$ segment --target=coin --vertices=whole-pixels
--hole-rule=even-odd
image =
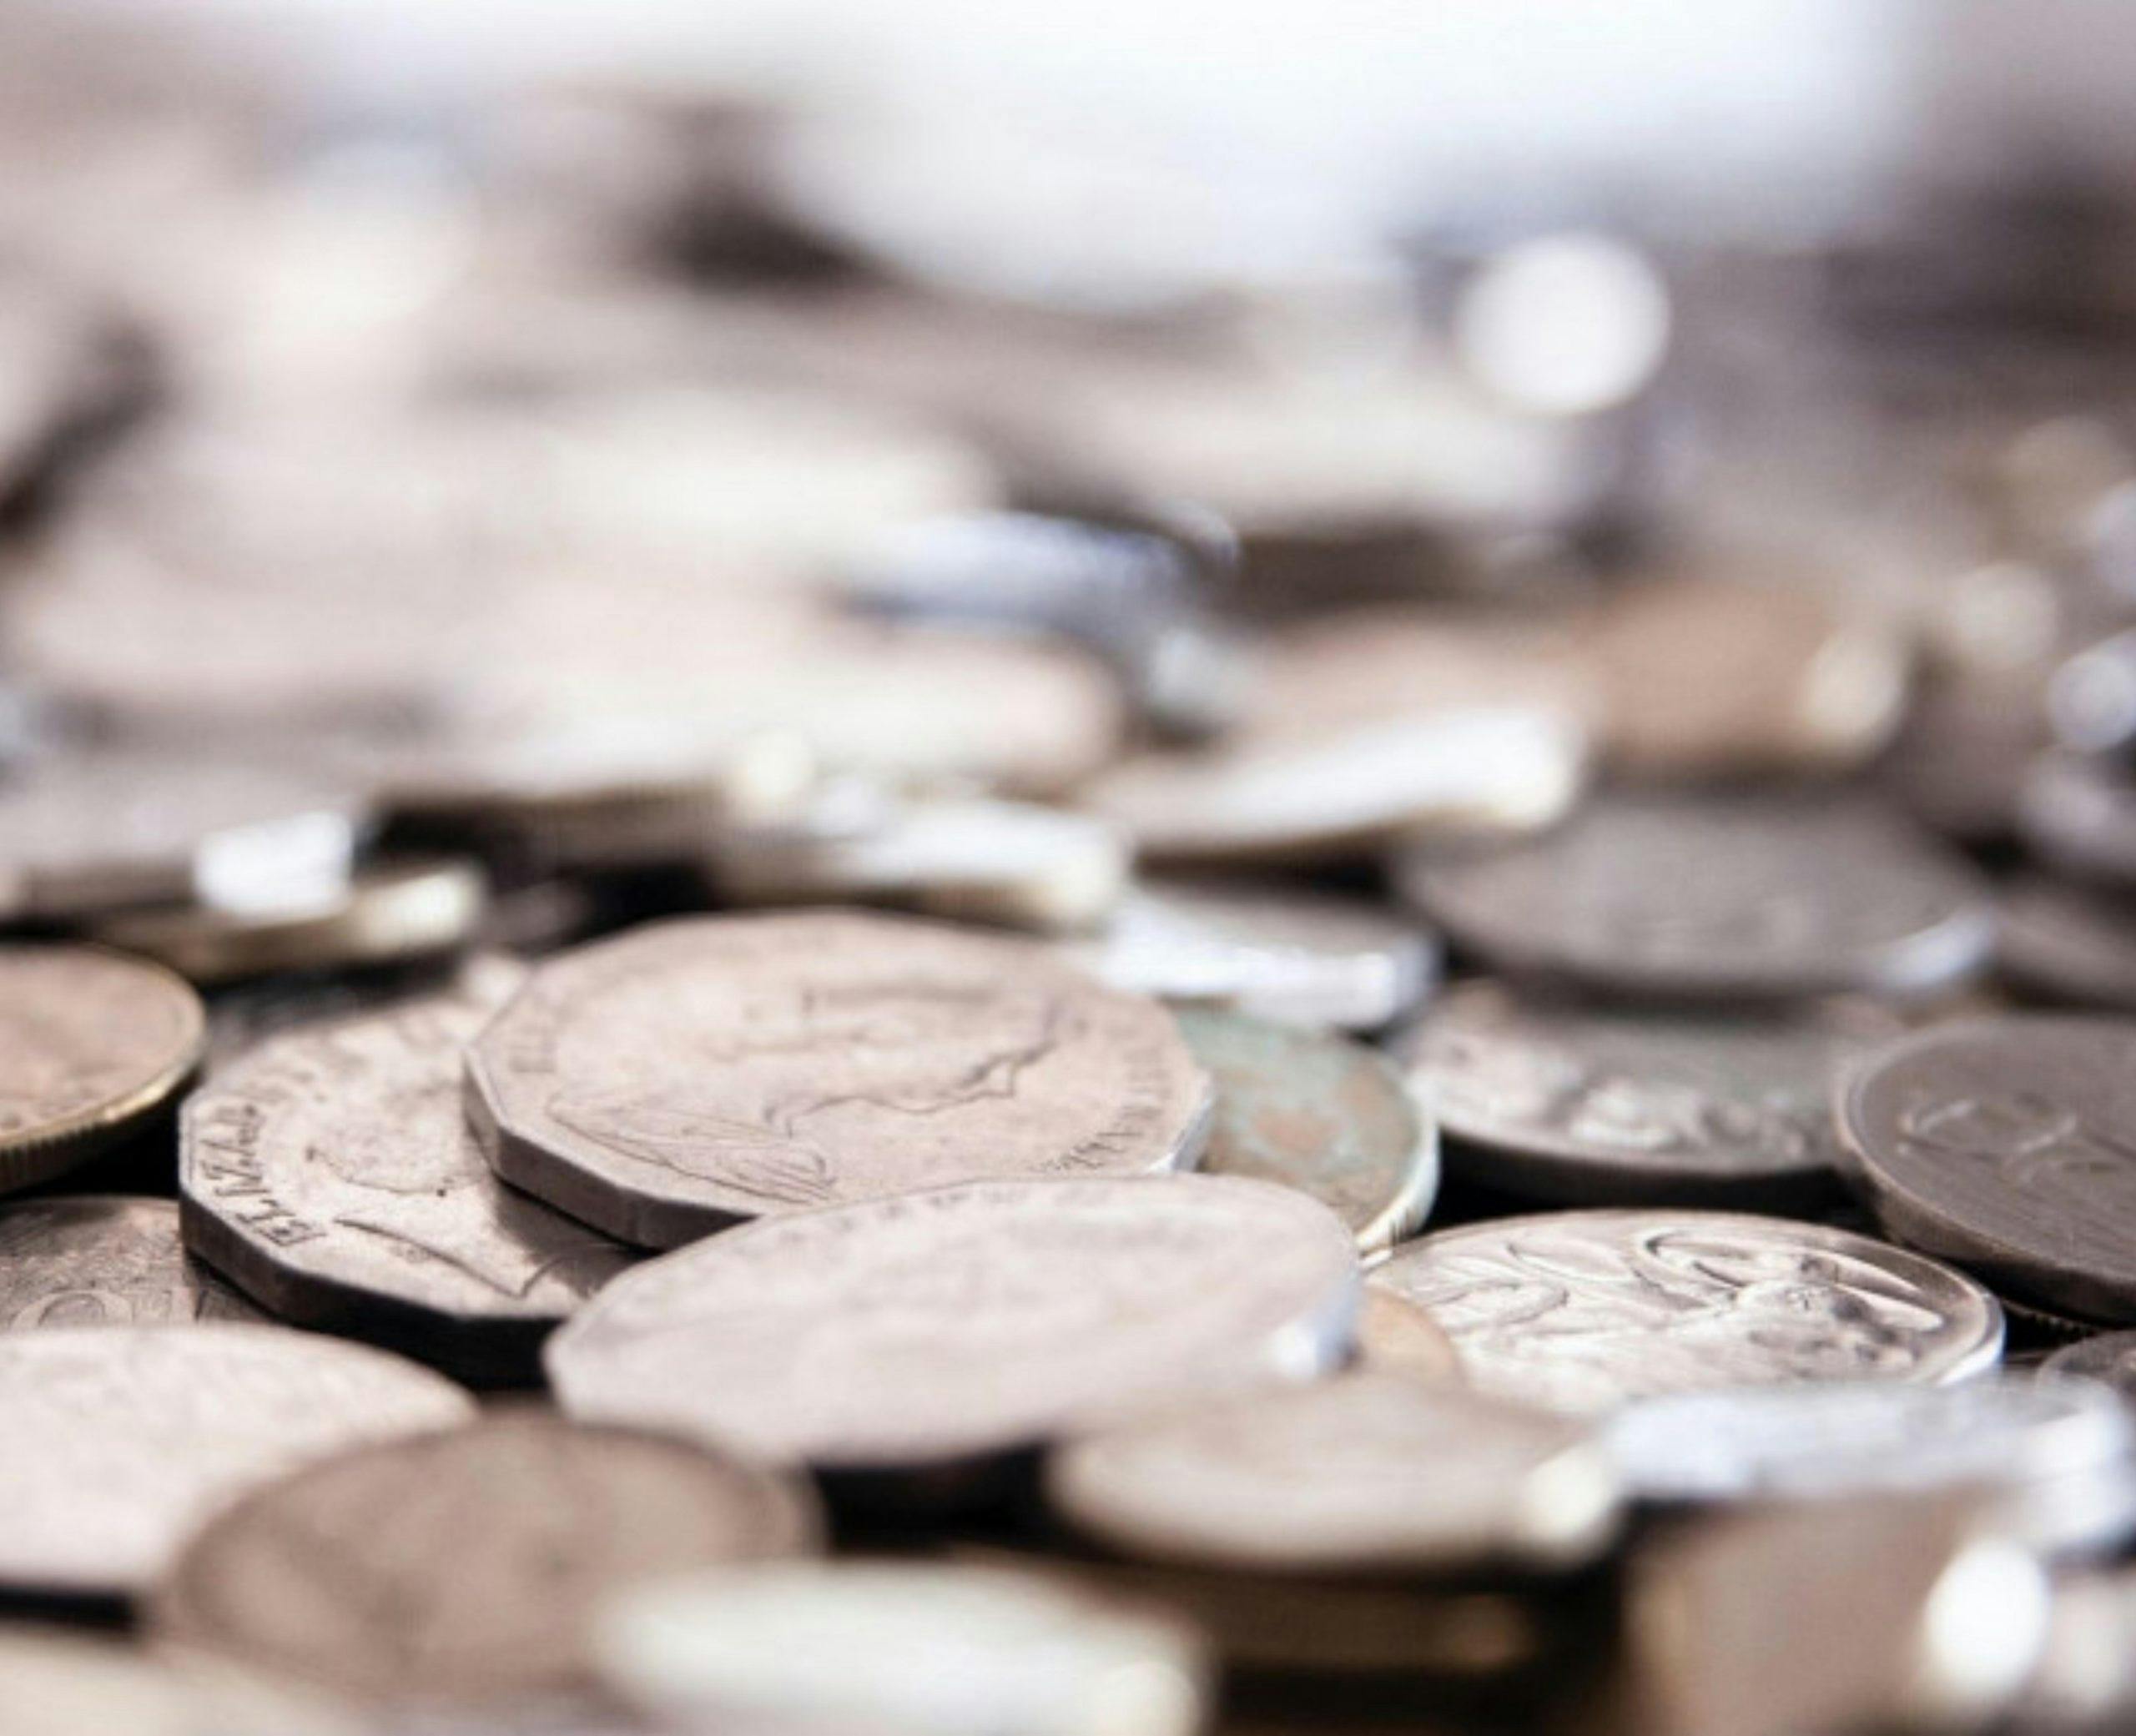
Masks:
[[[1507,973],[1567,979],[1611,992],[1690,998],[1778,999],[1861,989],[1891,994],[1924,992],[1956,982],[1984,964],[1992,940],[1992,914],[1976,877],[1873,808],[1856,801],[1754,797],[1678,798],[1620,795],[1593,803],[1559,833],[1502,852],[1452,857],[1416,852],[1398,865],[1401,888],[1462,948]]]
[[[1127,1556],[1234,1571],[1336,1574],[1460,1572],[1489,1567],[1561,1570],[1596,1558],[1614,1537],[1619,1517],[1619,1482],[1607,1458],[1581,1423],[1453,1389],[1433,1389],[1389,1376],[1353,1375],[1291,1391],[1257,1393],[1181,1408],[1081,1437],[1055,1452],[1046,1468],[1047,1500],[1078,1529]]]
[[[2136,1011],[2136,906],[2111,893],[2030,875],[2006,888],[2001,898],[1996,961],[2002,974],[2023,989],[2053,999]]]
[[[63,1733],[124,1732],[127,1736],[365,1736],[342,1708],[305,1698],[278,1683],[270,1684],[69,1629],[22,1625],[0,1629],[0,1728],[14,1736],[63,1736]]]
[[[633,1259],[629,1250],[497,1181],[461,1111],[461,1051],[492,1016],[499,995],[471,990],[271,1036],[192,1097],[182,1114],[179,1179],[188,1245],[276,1315],[301,1325],[374,1340],[479,1381],[530,1379],[547,1332]]]
[[[1037,945],[889,917],[829,913],[715,918],[654,923],[547,961],[467,1053],[468,1109],[502,1178],[627,1241],[669,1246],[747,1217],[840,1203],[964,1180],[1024,1174],[1137,1174],[1191,1165],[1204,1138],[1211,1089],[1161,1007],[1099,986]]]
[[[1994,1297],[1972,1281],[1927,1259],[1841,1230],[1781,1220],[1715,1212],[1593,1210],[1497,1220],[1438,1232],[1407,1245],[1369,1275],[1367,1284],[1424,1306],[1453,1340],[1471,1384],[1486,1394],[1575,1411],[1599,1411],[1629,1400],[1674,1391],[1829,1380],[1937,1382],[1957,1380],[1993,1365],[2002,1351],[2002,1319]]]
[[[2038,858],[2056,869],[2078,878],[2120,883],[2136,881],[2136,783],[2113,761],[2057,752],[2035,758],[2019,789],[2017,826],[2023,842]]]
[[[2136,1331],[2093,1335],[2056,1350],[2042,1366],[2044,1373],[2078,1376],[2103,1383],[2127,1397],[2136,1397]]]
[[[2136,1106],[2136,1023],[2103,1018],[2017,1016],[1932,1027],[1878,1051],[1851,1070],[1837,1096],[1838,1130],[1856,1158],[1881,1223],[1902,1240],[1963,1263],[2021,1299],[2104,1321],[2136,1321],[2136,1250],[2128,1230],[2136,1220],[2136,1152],[2123,1132]]]
[[[1357,1327],[1357,1366],[1365,1370],[1420,1380],[1428,1384],[1464,1384],[1465,1376],[1458,1354],[1451,1340],[1425,1309],[1383,1288],[1367,1287],[1363,1296]]]
[[[464,1428],[353,1448],[256,1489],[211,1519],[188,1543],[155,1593],[149,1623],[159,1638],[366,1701],[533,1699],[592,1688],[589,1625],[604,1599],[635,1583],[679,1571],[814,1552],[821,1525],[807,1489],[741,1461],[649,1434],[574,1425],[540,1411],[504,1410]]]
[[[695,1432],[838,1471],[946,1467],[1031,1446],[1151,1401],[1323,1372],[1346,1352],[1357,1299],[1356,1255],[1349,1235],[1324,1207],[1290,1190],[1240,1178],[1181,1177],[994,1181],[767,1220],[678,1250],[617,1279],[551,1340],[544,1360],[559,1400],[573,1416]]]
[[[1216,1115],[1200,1167],[1207,1173],[1250,1176],[1298,1189],[1322,1201],[1350,1227],[1365,1253],[1391,1246],[1422,1225],[1438,1189],[1438,1163],[1437,1130],[1383,1056],[1365,1046],[1332,1034],[1299,1031],[1220,1011],[1183,1008],[1176,1016],[1188,1047],[1216,1084]]]
[[[199,999],[188,985],[159,965],[113,953],[74,946],[0,947],[0,1191],[27,1186],[68,1171],[165,1107],[201,1060],[206,1040],[205,1016]]]
[[[1838,1066],[1902,1029],[1897,1019],[1863,1003],[1694,1016],[1519,995],[1502,984],[1465,983],[1433,1004],[1393,1050],[1417,1094],[1431,1106],[1446,1138],[1446,1164],[1458,1174],[1505,1192],[1564,1204],[1741,1205],[1776,1209],[1812,1204],[1832,1191],[1839,1148],[1831,1127],[1830,1091]]]
[[[259,1321],[263,1317],[249,1303],[185,1254],[180,1240],[178,1208],[171,1200],[103,1195],[78,1195],[21,1201],[0,1208],[0,1330],[199,1321]]]
[[[42,1331],[0,1336],[0,1403],[14,1425],[0,1461],[0,1498],[12,1518],[0,1536],[0,1581],[18,1592],[120,1596],[143,1589],[164,1569],[186,1535],[219,1506],[260,1481],[342,1447],[458,1423],[473,1414],[467,1395],[436,1374],[378,1351],[275,1327],[215,1323],[187,1326],[110,1326],[92,1331]]]

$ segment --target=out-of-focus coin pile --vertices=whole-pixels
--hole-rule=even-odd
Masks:
[[[1340,249],[1249,197],[1069,140],[625,85],[496,91],[448,118],[373,114],[236,40],[11,8],[0,30],[0,1732],[1145,1736],[1329,1730],[1779,1736],[2136,1728],[2136,463],[2117,340],[1981,316],[1908,323],[1832,260],[1725,258],[1595,234],[1406,234]]]

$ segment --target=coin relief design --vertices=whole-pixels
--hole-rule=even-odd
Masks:
[[[24,1201],[0,1209],[0,1331],[108,1325],[260,1321],[260,1312],[183,1250],[176,1205],[164,1200],[110,1196],[72,1196]]]

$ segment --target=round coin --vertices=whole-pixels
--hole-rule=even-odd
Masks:
[[[1997,958],[2002,974],[2025,990],[2054,999],[2136,1012],[2136,906],[2124,896],[2033,876],[2019,881],[2005,891],[2001,902]]]
[[[2023,843],[2040,860],[2071,876],[2125,885],[2136,881],[2136,780],[2113,760],[2064,752],[2040,755],[2028,771],[2018,796],[2018,827]]]
[[[2098,1334],[2062,1347],[2046,1359],[2042,1371],[2052,1375],[2079,1376],[2108,1385],[2127,1398],[2136,1398],[2136,1331]]]
[[[1242,1178],[1177,1177],[990,1182],[768,1220],[655,1259],[613,1282],[550,1341],[544,1359],[560,1401],[573,1416],[697,1432],[766,1453],[844,1471],[949,1467],[1035,1445],[1156,1400],[1325,1371],[1346,1353],[1357,1301],[1356,1253],[1348,1232],[1322,1206],[1292,1191]]]
[[[1191,1165],[1206,1132],[1211,1088],[1161,1006],[1101,987],[1039,945],[887,917],[829,913],[657,923],[547,961],[467,1053],[468,1109],[502,1178],[626,1241],[671,1246],[743,1219],[1000,1175],[1141,1174]]]
[[[259,1321],[260,1312],[184,1251],[176,1204],[160,1199],[83,1195],[31,1200],[0,1208],[0,1331],[208,1321]]]
[[[1714,1212],[1593,1210],[1499,1220],[1438,1232],[1408,1244],[1370,1274],[1367,1284],[1423,1306],[1453,1338],[1471,1384],[1483,1392],[1570,1411],[1600,1411],[1631,1399],[1680,1391],[1833,1380],[1937,1382],[1960,1379],[1993,1365],[2001,1352],[2003,1320],[1993,1296],[1967,1278],[1922,1257],[1841,1230],[1781,1220]]]

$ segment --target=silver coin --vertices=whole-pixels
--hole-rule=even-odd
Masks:
[[[257,1309],[184,1251],[180,1238],[178,1206],[167,1200],[100,1195],[77,1195],[21,1201],[0,1209],[0,1331],[210,1321],[257,1321],[264,1318]]]
[[[1101,987],[1035,944],[888,917],[824,913],[658,923],[547,961],[467,1053],[468,1108],[503,1179],[627,1241],[669,1246],[743,1219],[1000,1175],[1144,1174],[1191,1164],[1206,1133],[1211,1088],[1161,1007]]]
[[[1091,1178],[984,1183],[767,1220],[656,1259],[612,1283],[550,1341],[544,1359],[559,1401],[575,1416],[692,1432],[779,1457],[847,1471],[951,1466],[1037,1444],[1156,1400],[1325,1371],[1347,1351],[1358,1291],[1351,1236],[1325,1208],[1292,1191],[1246,1179],[1184,1176],[1118,1180]]]
[[[2136,1012],[2136,906],[2115,893],[2031,876],[2007,888],[2001,901],[1997,959],[2001,973],[2025,990],[2059,999]]]
[[[173,1657],[118,1640],[65,1629],[23,1624],[0,1628],[0,1728],[14,1736],[73,1736],[73,1733],[125,1733],[125,1736],[371,1736],[345,1708],[280,1683],[270,1683],[195,1659]]]
[[[2136,784],[2114,762],[2065,752],[2041,755],[2028,770],[2020,790],[2018,806],[2018,832],[2025,845],[2042,861],[2069,875],[2121,884],[2136,881]]]
[[[1834,1380],[1935,1383],[1961,1379],[1993,1365],[2001,1352],[2004,1323],[1994,1296],[1967,1278],[1923,1257],[1843,1230],[1775,1218],[1682,1210],[1591,1210],[1499,1220],[1438,1232],[1408,1244],[1370,1274],[1367,1283],[1423,1306],[1453,1338],[1471,1384],[1484,1393],[1576,1411],[1599,1411],[1632,1399],[1681,1391]]]
[[[2097,1334],[2057,1349],[2042,1365],[2043,1373],[2078,1376],[2108,1386],[2127,1398],[2136,1398],[2136,1331]]]

